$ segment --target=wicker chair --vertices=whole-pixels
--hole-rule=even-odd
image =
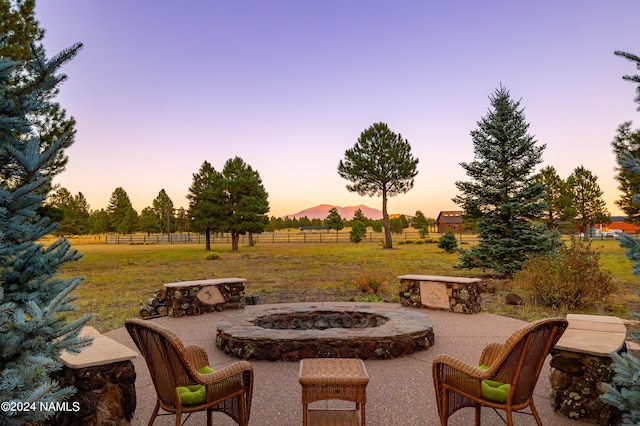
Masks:
[[[542,424],[533,402],[533,392],[546,357],[564,332],[568,324],[566,320],[557,318],[536,321],[515,332],[504,344],[493,343],[485,347],[480,358],[480,364],[484,369],[467,364],[447,355],[437,355],[433,362],[433,377],[441,425],[447,425],[449,416],[463,407],[475,407],[475,424],[480,425],[481,406],[485,406],[506,411],[506,424],[513,425],[513,413],[530,406],[530,412],[523,412],[534,416],[538,426]],[[482,383],[487,380],[510,385],[505,393],[504,401],[496,402],[483,397]]]
[[[250,363],[246,361],[239,361],[212,373],[202,374],[197,371],[208,364],[208,356],[202,347],[195,345],[185,347],[177,336],[171,331],[152,322],[139,319],[131,319],[124,322],[127,330],[146,361],[157,395],[156,405],[148,424],[152,426],[160,408],[167,412],[159,415],[176,414],[176,426],[181,425],[181,415],[188,412],[187,419],[192,412],[207,411],[207,425],[212,425],[212,411],[220,411],[228,415],[241,425],[247,425],[249,420],[253,386],[253,371]],[[183,405],[176,388],[195,385],[206,385],[205,400],[202,404],[190,406]]]

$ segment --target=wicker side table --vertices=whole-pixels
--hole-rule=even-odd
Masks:
[[[302,386],[303,426],[327,423],[334,425],[365,425],[366,386],[369,380],[363,361],[359,359],[329,358],[318,358],[300,360],[299,381]],[[339,400],[355,402],[355,410],[308,410],[308,404],[321,400]],[[358,421],[358,411],[360,415],[360,421]]]

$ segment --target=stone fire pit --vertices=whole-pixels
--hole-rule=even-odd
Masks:
[[[216,346],[229,355],[243,359],[296,361],[306,358],[335,358],[388,359],[411,354],[418,350],[428,349],[434,342],[433,326],[427,315],[401,308],[389,307],[355,306],[336,306],[324,307],[313,305],[253,310],[240,313],[230,320],[217,322]]]

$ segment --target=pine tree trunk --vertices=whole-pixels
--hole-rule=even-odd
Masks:
[[[250,247],[256,246],[255,245],[255,244],[253,236],[253,232],[249,232],[248,235],[248,242]]]
[[[382,192],[382,196],[383,206],[382,210],[383,216],[383,224],[385,236],[385,244],[384,249],[392,249],[392,240],[389,217],[387,209],[387,191],[385,186]]]
[[[238,232],[232,231],[231,235],[232,237],[232,251],[235,252],[239,251],[239,236],[240,236]]]
[[[205,248],[208,252],[209,251],[211,250],[210,239],[210,230],[208,227],[205,231]]]

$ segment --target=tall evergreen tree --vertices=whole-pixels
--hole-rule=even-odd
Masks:
[[[205,232],[205,250],[211,250],[211,232],[224,232],[223,218],[228,214],[226,205],[224,205],[224,189],[222,185],[222,175],[214,169],[210,163],[204,161],[198,172],[194,174],[192,184],[187,195],[189,202],[189,215],[192,219],[191,224],[191,229],[197,232]]]
[[[548,166],[541,169],[537,177],[537,182],[544,186],[544,195],[543,197],[546,207],[543,213],[543,217],[548,229],[556,229],[560,221],[575,217],[575,211],[572,207],[572,194],[570,189],[566,182],[559,176],[553,166]]]
[[[249,244],[253,246],[253,234],[263,232],[268,222],[267,214],[269,210],[268,195],[262,183],[259,173],[239,157],[234,157],[225,163],[222,172],[225,203],[228,213],[224,221],[225,230],[231,234],[232,244],[232,251],[239,251],[239,235],[249,233]]]
[[[507,89],[501,86],[490,98],[492,109],[477,123],[478,128],[471,132],[474,148],[474,161],[460,164],[472,180],[455,182],[461,195],[455,197],[454,202],[464,208],[465,216],[478,218],[477,226],[479,243],[470,249],[460,251],[460,261],[457,268],[479,268],[495,270],[508,276],[520,269],[529,256],[554,250],[559,244],[559,235],[532,221],[540,219],[545,207],[544,198],[544,186],[536,182],[535,167],[542,162],[541,155],[545,145],[537,146],[534,137],[528,133],[528,124],[519,102],[513,101]]]
[[[77,298],[71,294],[83,283],[80,278],[63,279],[57,276],[60,266],[81,257],[67,240],[61,238],[46,247],[38,241],[57,227],[49,218],[39,216],[36,211],[43,205],[46,193],[51,186],[51,171],[64,148],[73,142],[73,132],[67,132],[44,147],[33,126],[40,111],[46,110],[52,104],[48,94],[55,93],[64,77],[58,74],[59,68],[78,53],[79,46],[74,46],[49,60],[37,49],[32,50],[33,56],[27,61],[11,61],[0,57],[0,402],[14,401],[21,403],[59,403],[74,393],[73,387],[61,388],[49,375],[62,367],[58,357],[64,350],[76,352],[91,341],[85,338],[78,338],[78,333],[89,317],[69,322],[65,315],[75,307],[71,303]],[[0,424],[19,424],[44,418],[55,413],[36,410],[11,411],[3,409],[0,413]],[[29,69],[32,77],[16,84],[25,69]],[[0,47],[5,42],[0,34]]]
[[[414,215],[413,219],[411,221],[411,225],[413,228],[418,230],[428,226],[428,221],[426,217],[422,211],[418,210],[417,210]]]
[[[352,220],[354,222],[360,222],[364,224],[366,226],[368,226],[371,221],[370,219],[366,217],[362,211],[362,209],[358,208],[354,213]]]
[[[35,18],[35,0],[0,0],[0,32],[3,36],[3,41],[0,45],[0,57],[15,61],[16,71],[8,85],[18,88],[32,83],[39,75],[38,67],[31,66],[33,55],[40,57],[46,57],[45,50],[41,42],[44,36],[44,32]],[[67,118],[66,112],[55,99],[59,86],[42,87],[38,94],[44,102],[41,110],[33,112],[30,118],[30,134],[38,138],[41,152],[61,140],[67,141],[68,145],[63,145],[57,152],[56,157],[43,169],[41,173],[53,176],[63,171],[67,161],[65,151],[71,144],[75,135],[75,121],[73,117]],[[1,158],[5,154],[0,152],[0,161],[6,164],[6,168],[0,171],[0,179],[5,179],[12,174],[14,165],[7,161],[9,157]],[[70,48],[78,50],[83,46],[79,43]],[[50,185],[41,189],[46,194],[50,189]],[[73,135],[68,139],[66,135]],[[66,75],[59,78],[65,79]]]
[[[103,209],[91,211],[89,221],[89,232],[92,234],[101,234],[109,232],[109,220],[108,213]]]
[[[598,223],[607,223],[610,221],[609,216],[610,216],[603,198],[603,193],[597,182],[597,178],[593,173],[582,166],[578,166],[566,181],[572,195],[572,205],[575,212],[575,220],[581,224],[583,231],[586,236],[588,228]]]
[[[50,205],[63,211],[63,217],[59,222],[59,226],[56,233],[60,235],[83,235],[89,233],[90,223],[90,213],[89,211],[90,207],[83,193],[81,192],[74,196],[65,188],[58,188],[56,192],[50,195],[49,199]]]
[[[138,226],[139,230],[143,232],[147,232],[148,235],[152,233],[160,232],[162,228],[155,210],[151,207],[145,207],[141,212],[138,221]]]
[[[188,222],[187,211],[182,207],[181,207],[177,209],[176,216],[176,232],[178,232],[183,233],[188,231]]]
[[[620,125],[612,143],[613,150],[618,162],[617,173],[615,177],[619,184],[618,188],[621,193],[620,198],[614,202],[619,208],[627,214],[629,221],[634,222],[640,221],[640,204],[633,201],[633,197],[640,192],[640,175],[633,172],[627,168],[621,166],[622,160],[626,155],[630,154],[636,158],[640,158],[640,129],[631,130],[632,123],[629,121]]]
[[[636,90],[637,96],[635,100],[638,104],[637,110],[640,111],[640,74],[634,75],[627,75],[623,76],[623,79],[632,82],[638,83]],[[640,56],[630,53],[622,51],[615,51],[614,54],[622,57],[630,61],[635,63],[636,69],[640,70]]]
[[[336,230],[336,234],[337,233],[344,228],[344,221],[338,212],[337,208],[333,207],[335,208],[330,209],[329,213],[325,220],[325,224],[332,229]]]
[[[111,196],[106,210],[109,216],[109,232],[117,232],[121,234],[129,234],[135,232],[138,226],[137,221],[137,213],[133,207],[129,197],[125,190],[121,187],[117,187],[114,191]]]
[[[410,143],[400,135],[393,133],[385,123],[376,123],[362,132],[353,148],[346,150],[344,159],[339,161],[338,172],[341,177],[351,182],[347,189],[360,195],[382,196],[383,225],[385,234],[385,248],[392,249],[392,243],[391,228],[387,206],[388,198],[407,192],[414,187],[414,179],[418,172],[417,169],[418,159],[412,156]]]
[[[640,360],[627,352],[620,355],[616,353],[611,354],[612,360],[611,369],[616,373],[613,379],[616,384],[617,388],[607,383],[603,384],[605,392],[600,398],[615,406],[623,412],[621,424],[625,426],[640,425]],[[640,176],[640,156],[630,149],[616,154],[619,167],[627,173]],[[636,276],[640,276],[640,242],[635,238],[623,233],[620,241],[622,245],[628,248],[626,255],[630,259],[634,261],[633,272]],[[636,63],[636,67],[640,70],[640,57],[624,52],[616,51],[616,55],[624,57]],[[638,96],[636,100],[640,105],[640,75],[622,77],[627,80],[638,83],[637,90]],[[640,203],[640,191],[633,196],[633,201]],[[640,338],[640,332],[635,331],[636,338]],[[640,317],[640,313],[635,312],[633,316]]]
[[[153,201],[152,205],[157,218],[158,223],[166,230],[167,234],[171,233],[172,224],[174,216],[174,206],[173,202],[164,189],[161,189],[157,197]]]

